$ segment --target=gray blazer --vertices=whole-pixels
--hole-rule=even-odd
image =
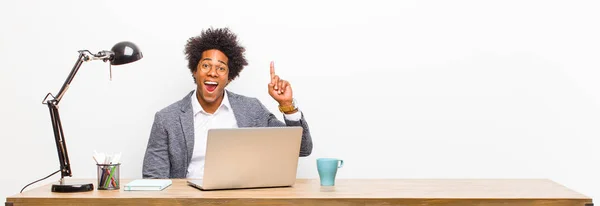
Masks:
[[[156,113],[149,139],[143,163],[143,178],[186,178],[188,167],[190,163],[194,147],[194,137],[193,114],[191,100],[192,91],[181,100],[170,105]],[[303,130],[300,153],[301,157],[310,155],[313,145],[308,126],[303,115],[300,121],[288,121],[286,118],[285,123],[278,120],[274,114],[270,113],[262,103],[257,99],[239,95],[226,90],[238,127],[265,127],[290,126],[301,126]]]

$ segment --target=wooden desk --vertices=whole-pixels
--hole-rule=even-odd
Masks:
[[[23,193],[8,197],[6,204],[23,205],[118,205],[401,205],[405,206],[428,205],[460,206],[483,205],[523,206],[527,205],[560,206],[588,206],[593,205],[590,198],[569,189],[550,180],[530,179],[513,180],[509,179],[492,180],[476,179],[436,179],[432,180],[420,179],[393,179],[389,180],[375,179],[339,179],[334,187],[321,187],[318,180],[299,179],[293,187],[233,190],[202,191],[187,185],[184,179],[174,179],[171,186],[162,191],[123,191],[121,186],[121,191],[102,191],[96,190],[83,193],[51,193],[49,184]],[[121,183],[126,183],[131,180],[122,180]]]

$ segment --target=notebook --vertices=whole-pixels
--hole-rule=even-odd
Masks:
[[[137,179],[125,185],[124,190],[127,191],[159,191],[164,189],[172,184],[172,181],[169,179]]]

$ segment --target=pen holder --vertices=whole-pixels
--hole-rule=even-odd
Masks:
[[[100,190],[111,190],[120,189],[120,163],[118,164],[97,164],[98,178],[98,182],[97,189]]]

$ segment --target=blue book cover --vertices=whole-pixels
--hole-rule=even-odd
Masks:
[[[127,191],[160,191],[169,186],[173,183],[170,179],[137,179],[125,185],[124,190]]]

